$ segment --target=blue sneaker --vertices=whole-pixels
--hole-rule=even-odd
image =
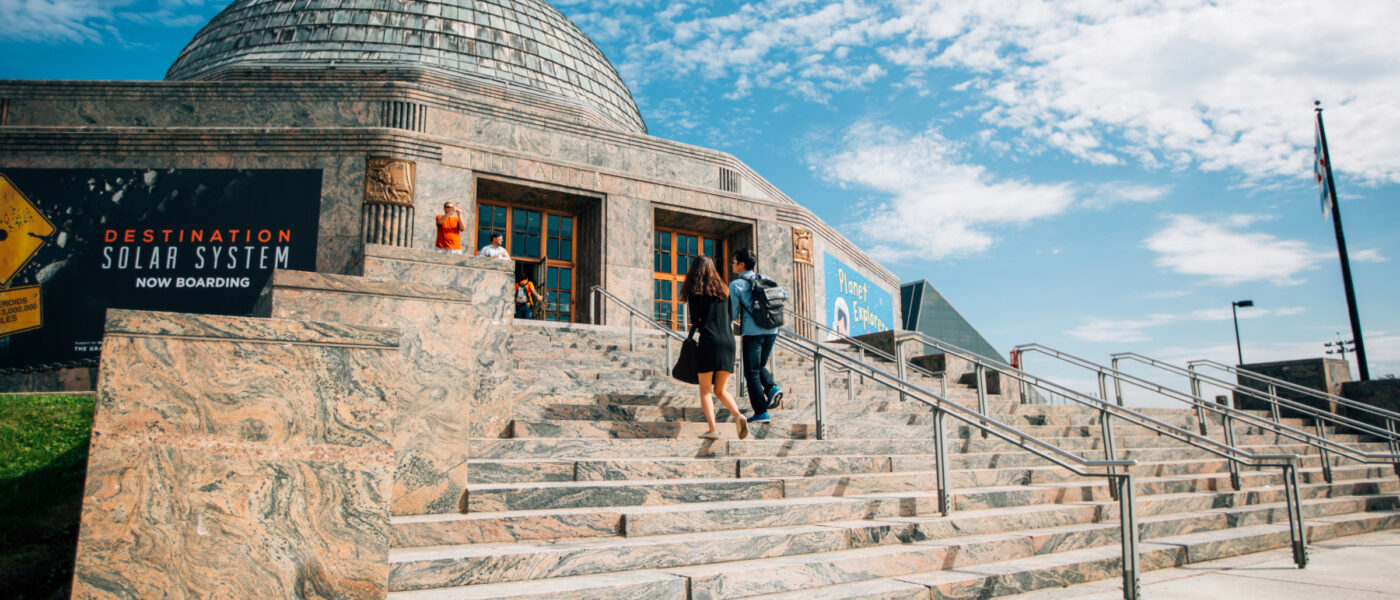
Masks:
[[[775,385],[767,391],[768,406],[768,410],[777,409],[780,407],[783,396],[783,392],[779,387]]]
[[[770,423],[770,418],[769,413],[765,411],[748,418],[747,421],[752,424],[761,423]]]

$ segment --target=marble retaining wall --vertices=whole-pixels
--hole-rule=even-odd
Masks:
[[[73,598],[384,598],[387,587],[389,498],[393,457],[391,420],[401,368],[398,335],[393,330],[340,324],[113,310],[108,315],[73,586]]]
[[[350,323],[397,328],[405,364],[395,383],[402,392],[393,417],[394,476],[392,510],[395,515],[455,512],[468,479],[468,438],[501,435],[511,420],[508,373],[511,338],[501,311],[495,305],[501,303],[500,280],[494,285],[436,285],[349,276],[278,270],[268,283],[260,309],[275,318]],[[366,262],[377,272],[391,263],[405,279],[423,279],[424,272],[454,271],[445,277],[459,283],[499,280],[501,274],[497,265],[476,268],[431,262],[386,261],[370,256]],[[451,256],[450,261],[483,262],[491,259]],[[480,307],[475,301],[482,287],[487,301]]]

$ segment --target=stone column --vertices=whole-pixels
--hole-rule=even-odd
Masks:
[[[379,244],[404,247],[413,247],[413,231],[414,199],[416,183],[416,165],[413,161],[384,157],[368,157],[367,162],[365,191],[362,212],[362,241],[366,244]]]
[[[793,304],[791,308],[795,313],[808,319],[815,319],[813,308],[815,301],[815,273],[813,255],[813,235],[811,231],[799,228],[792,228],[793,280],[792,284],[793,296]],[[791,324],[794,331],[809,338],[818,339],[822,337],[812,324],[799,320]]]

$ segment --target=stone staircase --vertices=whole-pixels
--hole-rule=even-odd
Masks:
[[[751,439],[736,440],[732,427],[721,425],[721,441],[697,439],[705,426],[694,387],[670,381],[661,336],[639,330],[631,349],[627,329],[520,322],[511,326],[512,421],[469,442],[468,479],[458,512],[396,516],[391,520],[389,594],[394,599],[592,598],[683,599],[989,598],[1120,575],[1118,509],[1103,479],[1082,477],[949,419],[953,511],[939,514],[930,410],[860,378],[850,383],[842,372],[828,375],[825,391],[831,436],[815,439],[812,363],[786,351],[774,352],[775,374],[788,395],[769,425],[754,426]],[[1275,471],[1243,471],[1243,490],[1231,490],[1225,460],[1146,430],[1117,424],[1119,458],[1134,458],[1143,569],[1162,568],[1289,545],[1289,534],[1281,474]],[[1308,455],[1299,474],[1302,511],[1312,541],[1400,526],[1400,486],[1388,467],[1336,463],[1334,483],[1323,482],[1319,458],[1311,449],[1253,428],[1238,427],[1235,440],[1252,452]],[[1090,459],[1103,458],[1097,412],[1086,408],[1019,404],[989,396],[992,417]],[[1143,411],[1188,430],[1198,426],[1192,411],[1158,409]],[[1384,444],[1334,431],[1328,437],[1372,451],[1385,451]],[[950,400],[975,407],[976,390],[949,384]],[[937,380],[922,380],[925,389],[939,390]]]

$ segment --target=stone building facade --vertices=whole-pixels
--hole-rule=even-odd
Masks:
[[[76,168],[318,170],[322,177],[315,269],[325,273],[356,274],[367,242],[425,249],[434,247],[436,217],[447,200],[461,204],[467,226],[462,239],[469,252],[485,244],[491,231],[502,231],[521,269],[549,294],[545,319],[588,323],[592,316],[588,290],[597,284],[663,320],[680,321],[677,281],[689,259],[701,252],[721,256],[743,247],[756,249],[762,270],[794,291],[796,309],[819,322],[828,322],[828,262],[838,261],[891,299],[876,322],[898,326],[899,284],[893,274],[731,154],[650,136],[626,86],[596,46],[558,11],[541,0],[383,0],[369,3],[332,0],[236,0],[198,34],[170,69],[166,81],[0,81],[0,169]],[[602,307],[598,319],[606,324],[625,321],[621,311]]]

